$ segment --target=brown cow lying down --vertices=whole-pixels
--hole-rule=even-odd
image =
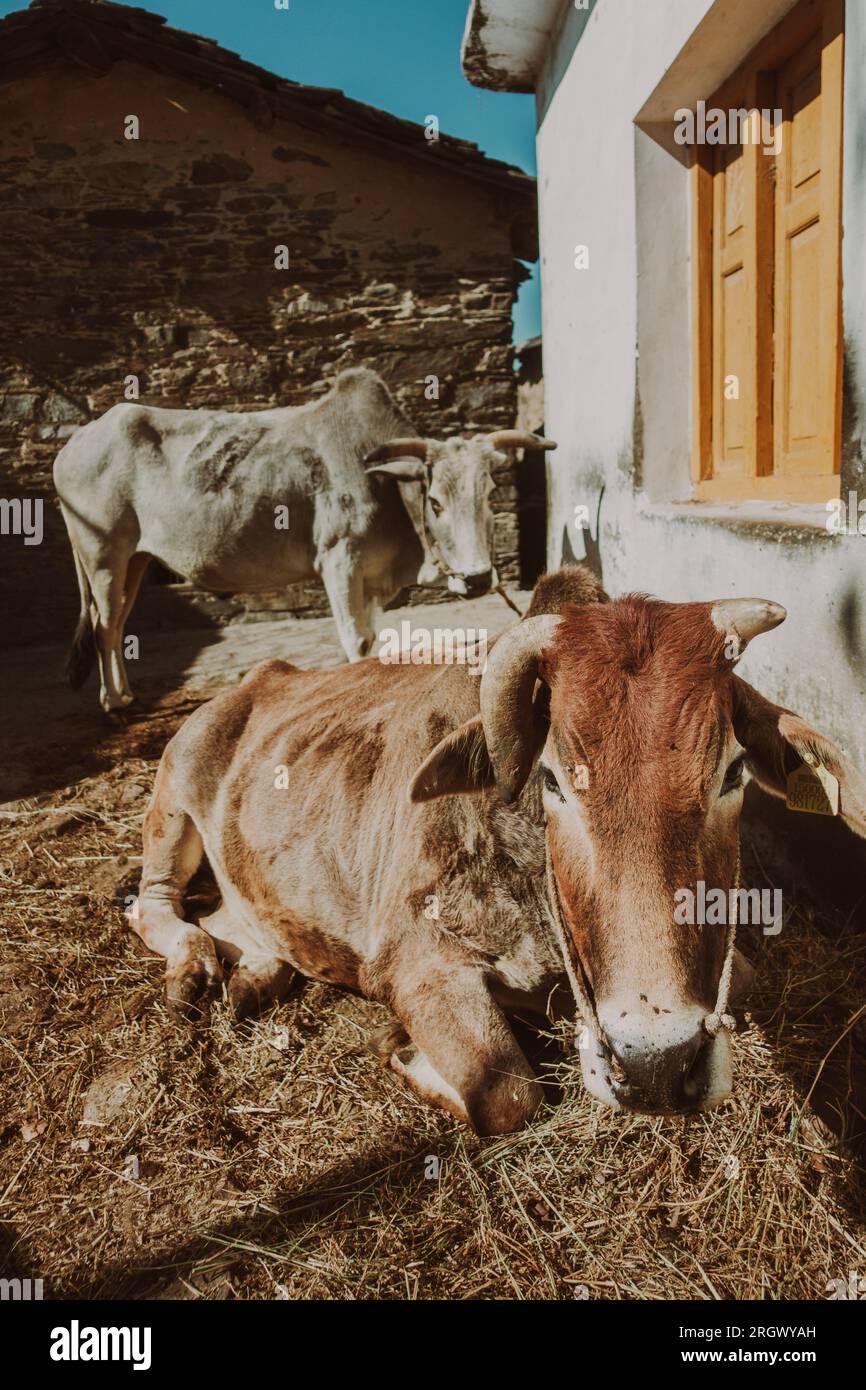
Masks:
[[[374,659],[322,673],[272,659],[192,715],[165,750],[144,827],[144,865],[135,931],[167,961],[167,997],[176,1006],[193,1010],[221,978],[221,961],[231,963],[228,996],[240,1016],[283,995],[295,972],[355,989],[391,1007],[396,1023],[377,1037],[380,1056],[416,1092],[489,1134],[514,1130],[532,1118],[543,1092],[507,1021],[510,1009],[544,1010],[552,993],[570,979],[586,1023],[580,1052],[584,1082],[593,1096],[613,1107],[650,1112],[701,1110],[717,1105],[731,1090],[727,1002],[732,987],[733,929],[675,923],[674,894],[687,885],[737,889],[740,819],[745,776],[782,795],[788,772],[814,757],[838,779],[841,816],[866,837],[866,783],[834,744],[795,715],[771,704],[733,673],[733,660],[751,638],[785,618],[780,606],[757,599],[671,605],[636,595],[609,602],[590,573],[576,567],[540,581],[528,616],[494,642],[481,683],[465,666],[385,666]],[[196,926],[183,918],[183,893],[206,853],[223,897],[219,910]]]

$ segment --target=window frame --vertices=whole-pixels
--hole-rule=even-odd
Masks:
[[[822,401],[821,450],[833,460],[832,472],[779,471],[774,411],[781,385],[774,346],[776,238],[776,156],[768,156],[753,142],[742,147],[746,246],[744,257],[748,311],[748,352],[746,389],[751,406],[744,417],[744,452],[753,469],[746,477],[715,474],[715,428],[720,414],[724,377],[712,359],[720,336],[714,330],[716,269],[714,261],[721,249],[714,244],[715,208],[720,182],[714,174],[714,156],[719,146],[693,145],[690,174],[691,188],[692,485],[694,500],[720,502],[750,499],[808,503],[823,502],[840,494],[842,387],[841,282],[844,0],[802,0],[757,45],[707,102],[707,108],[775,108],[777,72],[815,36],[821,34],[822,154],[821,220],[837,227],[830,255],[822,255],[822,282],[825,293],[836,292],[836,314],[821,314],[822,330],[817,352],[824,361],[830,353],[835,363],[831,402]],[[784,134],[780,159],[789,144]]]

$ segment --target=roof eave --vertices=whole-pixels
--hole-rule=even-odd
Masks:
[[[57,51],[99,77],[119,58],[166,67],[212,87],[248,107],[254,120],[266,127],[277,117],[287,115],[317,129],[342,129],[347,135],[404,153],[456,176],[491,186],[505,194],[510,205],[535,212],[536,180],[518,168],[483,154],[473,143],[442,133],[436,143],[424,139],[424,127],[353,99],[334,89],[318,88],[276,76],[206,38],[168,26],[163,17],[148,10],[96,0],[31,0],[30,9],[15,11],[0,20],[0,83],[33,70],[43,58]],[[515,248],[515,255],[529,259],[524,250]]]
[[[475,85],[493,90],[533,94],[551,36],[555,30],[564,0],[536,0],[528,7],[525,0],[470,0],[461,53],[463,71],[468,80]]]

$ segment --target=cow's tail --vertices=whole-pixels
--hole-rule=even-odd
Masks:
[[[68,681],[72,689],[79,689],[85,682],[93,666],[96,656],[96,647],[91,612],[92,595],[89,580],[80,558],[73,547],[73,554],[80,593],[81,604],[79,618],[67,658],[65,670]]]

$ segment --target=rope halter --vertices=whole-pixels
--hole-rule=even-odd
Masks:
[[[545,826],[545,862],[547,893],[554,929],[565,969],[573,995],[577,1014],[593,1032],[600,1045],[612,1054],[612,1049],[599,1020],[591,988],[586,978],[582,963],[572,947],[565,927],[560,896],[552,861],[549,829]],[[714,1009],[703,1019],[703,1028],[710,1038],[716,1038],[721,1031],[734,1031],[737,1022],[728,1010],[734,958],[739,899],[740,869],[740,850],[738,842],[734,884],[733,905],[726,931],[724,959]]]

